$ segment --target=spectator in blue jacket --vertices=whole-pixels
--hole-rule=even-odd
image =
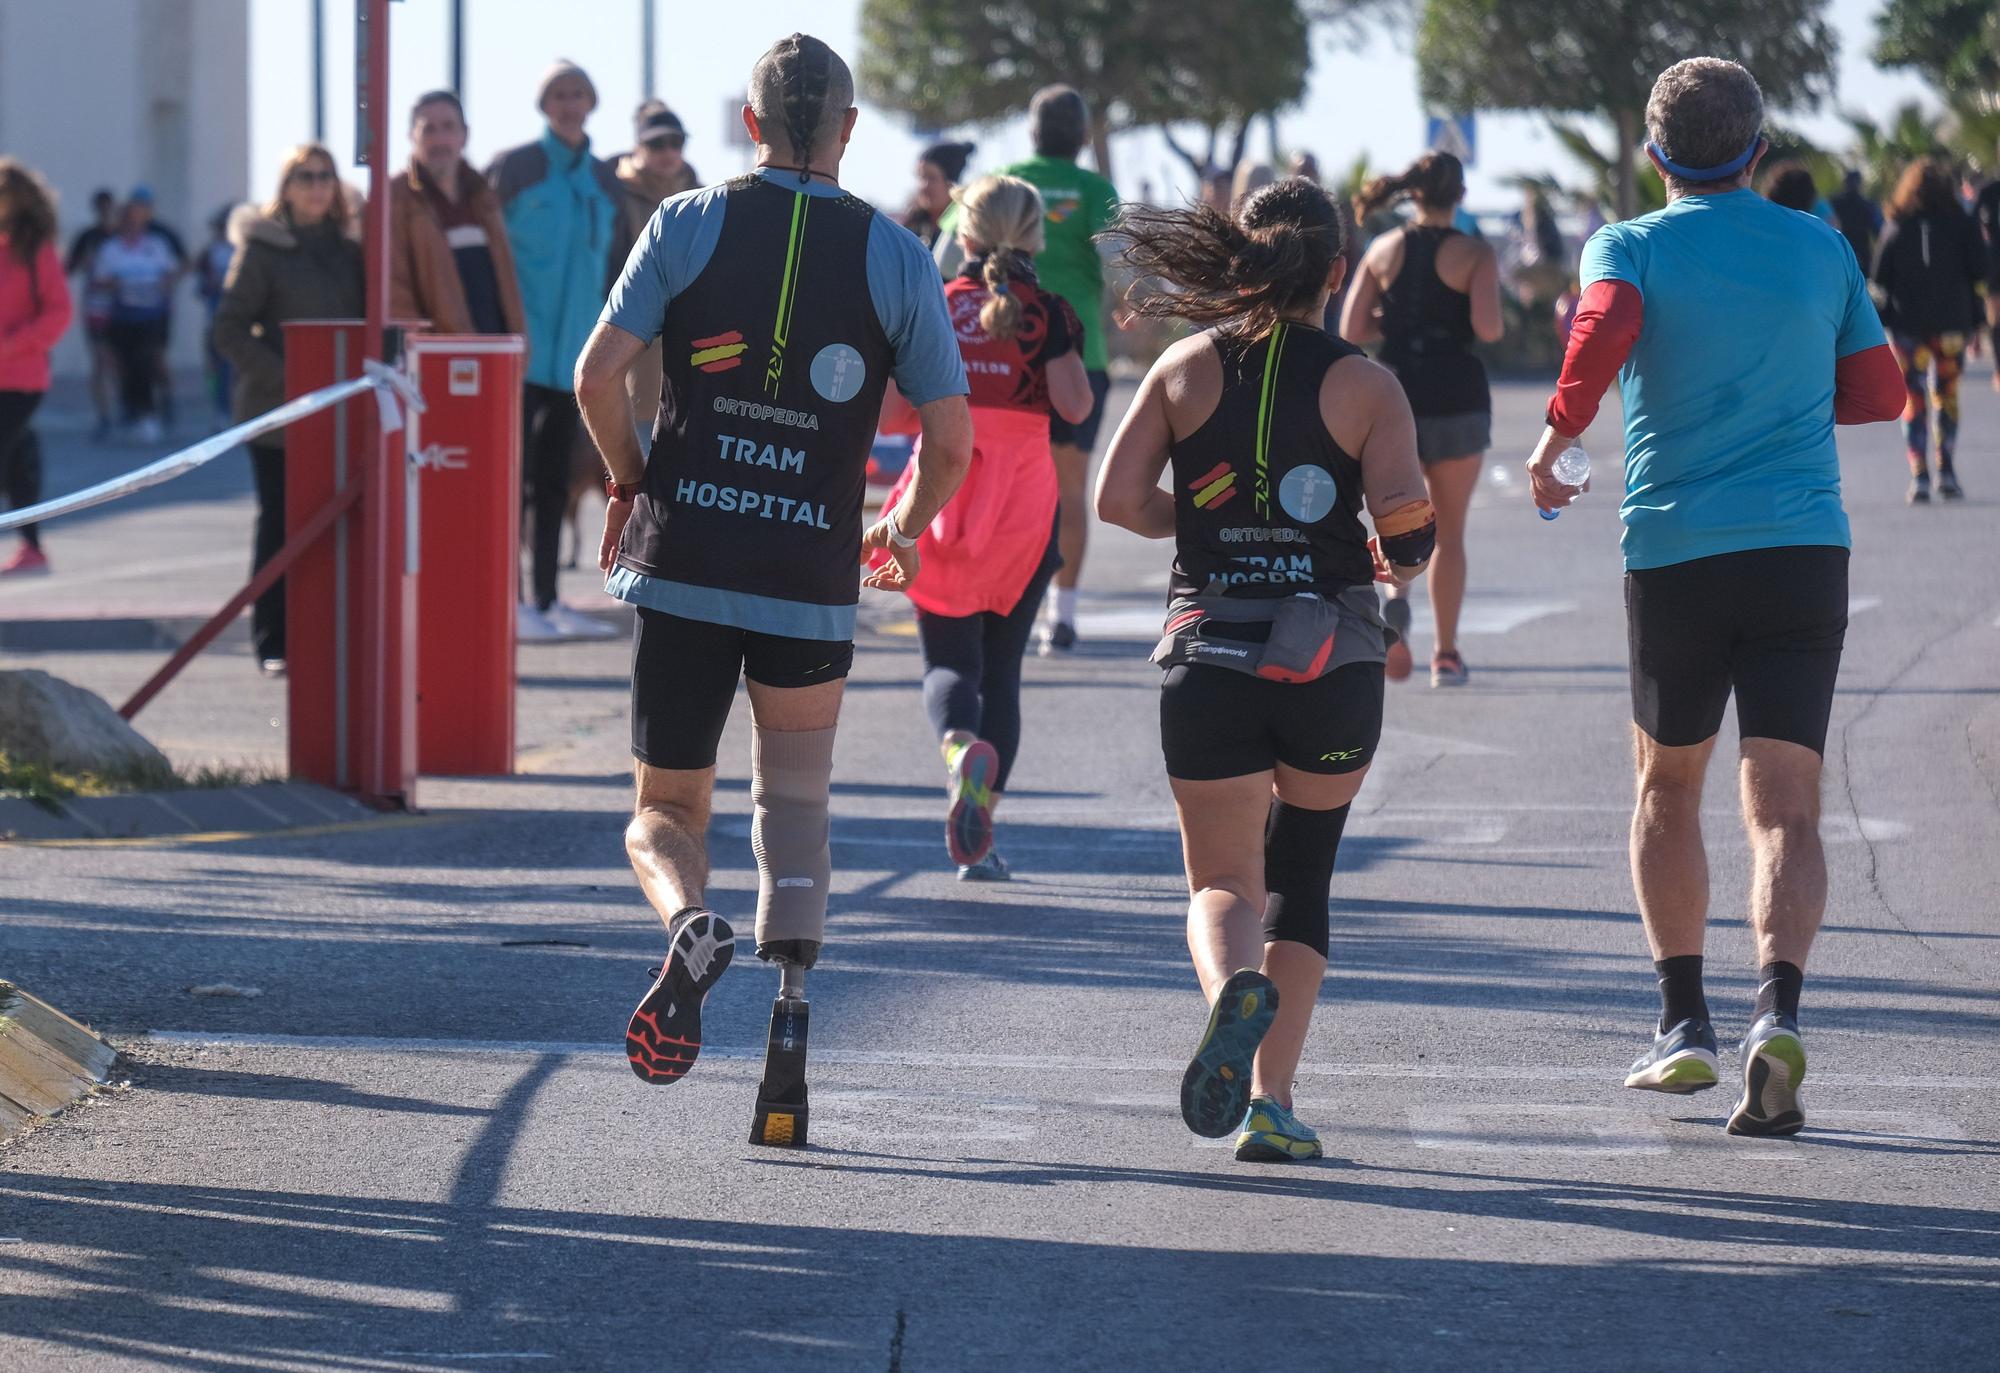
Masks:
[[[531,521],[532,602],[518,608],[520,638],[533,639],[602,635],[613,631],[561,605],[556,598],[560,529],[566,506],[572,448],[581,423],[572,391],[573,368],[637,233],[611,164],[592,155],[584,125],[599,101],[590,77],[574,63],[559,59],[541,80],[537,103],[548,124],[539,140],[498,154],[486,175],[501,203],[523,303],[529,346],[524,395],[524,493]]]

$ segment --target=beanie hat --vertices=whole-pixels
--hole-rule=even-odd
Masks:
[[[588,74],[578,65],[567,59],[557,59],[544,74],[537,88],[536,105],[538,110],[545,106],[551,86],[562,77],[571,76],[581,79],[589,89],[593,107],[598,101],[598,93]]]

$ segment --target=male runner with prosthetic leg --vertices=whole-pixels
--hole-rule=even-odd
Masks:
[[[1292,1086],[1329,950],[1329,888],[1340,837],[1380,738],[1387,637],[1372,582],[1415,578],[1429,559],[1437,537],[1408,400],[1393,375],[1320,327],[1329,297],[1345,278],[1342,217],[1320,186],[1296,177],[1262,188],[1227,218],[1213,209],[1128,210],[1116,231],[1139,278],[1169,287],[1134,303],[1141,313],[1218,326],[1172,345],[1148,374],[1114,438],[1095,490],[1098,516],[1147,537],[1176,540],[1166,631],[1153,660],[1165,668],[1160,713],[1163,754],[1178,810],[1190,896],[1187,939],[1211,1015],[1181,1084],[1182,1118],[1196,1134],[1217,1138],[1237,1129],[1236,1158],[1252,1162],[1320,1157],[1318,1135],[1293,1114]],[[1360,518],[1365,498],[1379,537],[1370,540]]]
[[[972,454],[966,378],[934,265],[915,236],[840,189],[835,177],[857,117],[849,68],[824,42],[798,33],[776,43],[753,68],[743,122],[759,148],[753,174],[666,200],[635,247],[576,369],[577,398],[608,469],[610,502],[599,560],[611,594],[637,607],[632,700],[637,803],[625,844],[645,895],[666,924],[671,950],[631,1020],[626,1043],[634,1072],[649,1083],[677,1082],[699,1054],[701,1004],[732,958],[732,926],[705,907],[706,843],[717,748],[740,677],[747,678],[754,720],[752,841],[759,872],[756,951],[782,971],[753,1142],[797,1146],[806,1143],[804,976],[822,948],[830,875],[828,806],[835,730],[852,643],[863,549],[890,554],[864,584],[901,591],[918,575],[917,538],[961,481]],[[918,412],[924,439],[920,469],[898,505],[863,533],[865,465],[889,377]],[[649,458],[640,453],[623,378],[653,338],[664,340],[663,396]]]

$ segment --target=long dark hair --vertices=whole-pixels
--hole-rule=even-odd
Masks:
[[[1164,283],[1168,290],[1128,296],[1127,305],[1141,316],[1182,319],[1197,324],[1229,324],[1233,331],[1255,339],[1268,332],[1280,314],[1317,302],[1346,243],[1346,228],[1337,205],[1318,184],[1298,176],[1271,183],[1252,194],[1229,216],[1201,204],[1178,210],[1131,206],[1103,237],[1122,246],[1138,281]]]
[[[0,223],[0,230],[8,233],[10,250],[22,264],[32,270],[43,246],[56,238],[57,220],[54,193],[39,174],[16,158],[0,156],[0,195],[4,195],[12,206],[10,222]]]
[[[1399,174],[1373,178],[1355,199],[1353,208],[1357,220],[1365,220],[1378,210],[1404,198],[1413,198],[1426,207],[1440,209],[1455,206],[1463,198],[1465,189],[1463,166],[1460,160],[1450,153],[1433,151],[1424,155]]]

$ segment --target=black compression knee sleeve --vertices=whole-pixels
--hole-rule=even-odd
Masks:
[[[1265,881],[1267,892],[1265,935],[1266,943],[1282,940],[1303,944],[1324,955],[1328,952],[1330,928],[1329,889],[1337,852],[1351,806],[1328,810],[1305,810],[1274,799],[1268,819],[1265,852]]]

